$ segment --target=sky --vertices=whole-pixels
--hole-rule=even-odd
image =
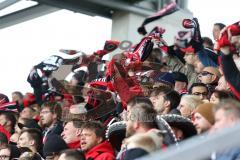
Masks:
[[[99,17],[92,17],[85,15],[64,10],[61,10],[45,16],[41,17],[19,24],[0,30],[0,45],[1,43],[0,52],[1,50],[0,59],[0,71],[1,75],[0,84],[0,92],[10,96],[13,91],[20,91],[23,93],[32,92],[32,89],[26,80],[29,73],[32,67],[52,55],[62,55],[59,51],[59,49],[74,49],[83,51],[87,53],[91,53],[103,47],[105,40],[109,40],[111,36],[111,27],[112,23],[110,19]],[[189,0],[188,5],[189,10],[193,12],[194,16],[198,18],[199,20],[202,33],[202,36],[208,36],[212,39],[212,27],[215,22],[221,22],[226,24],[230,24],[238,20],[239,16],[236,15],[240,1],[236,0],[198,0],[200,1],[193,0]]]

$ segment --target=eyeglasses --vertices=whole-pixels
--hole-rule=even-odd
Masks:
[[[199,96],[200,95],[207,96],[209,94],[206,92],[196,92],[191,94]]]
[[[40,114],[44,114],[51,113],[51,111],[41,111]]]

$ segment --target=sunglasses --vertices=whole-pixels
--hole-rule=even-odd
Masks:
[[[200,95],[207,96],[209,94],[206,92],[196,92],[191,94],[199,96]]]
[[[211,75],[215,75],[209,72],[203,71],[205,72],[201,72],[200,75],[204,76]]]

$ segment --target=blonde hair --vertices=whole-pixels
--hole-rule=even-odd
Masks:
[[[188,105],[192,111],[196,109],[197,106],[203,103],[203,102],[198,96],[194,95],[183,95],[181,99],[181,100],[185,100],[188,104]]]
[[[150,153],[157,150],[161,148],[163,139],[160,131],[156,129],[154,129],[144,133],[142,133],[136,134],[130,137],[125,140],[125,144],[127,144],[128,148],[128,149],[133,148],[140,148]]]

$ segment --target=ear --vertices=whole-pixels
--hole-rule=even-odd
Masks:
[[[10,126],[11,125],[11,121],[7,121],[5,124],[7,125],[5,126]]]
[[[140,123],[136,121],[134,122],[133,123],[133,127],[135,130],[139,128],[140,124]]]
[[[30,140],[29,142],[29,146],[33,146],[35,144],[34,140]]]
[[[213,82],[217,80],[218,77],[215,75],[214,76],[213,74],[212,79]]]
[[[234,114],[233,113],[229,114],[229,117],[228,118],[230,122],[230,124],[234,124],[237,120],[238,122],[238,120]]]
[[[102,137],[97,137],[97,142],[98,144],[102,143],[103,139]]]
[[[80,137],[82,130],[81,129],[77,129],[76,132],[76,136]]]
[[[57,119],[57,114],[55,112],[53,115],[53,119]]]
[[[163,102],[164,106],[164,108],[169,108],[170,106],[170,101],[168,100],[164,100],[164,104]]]

